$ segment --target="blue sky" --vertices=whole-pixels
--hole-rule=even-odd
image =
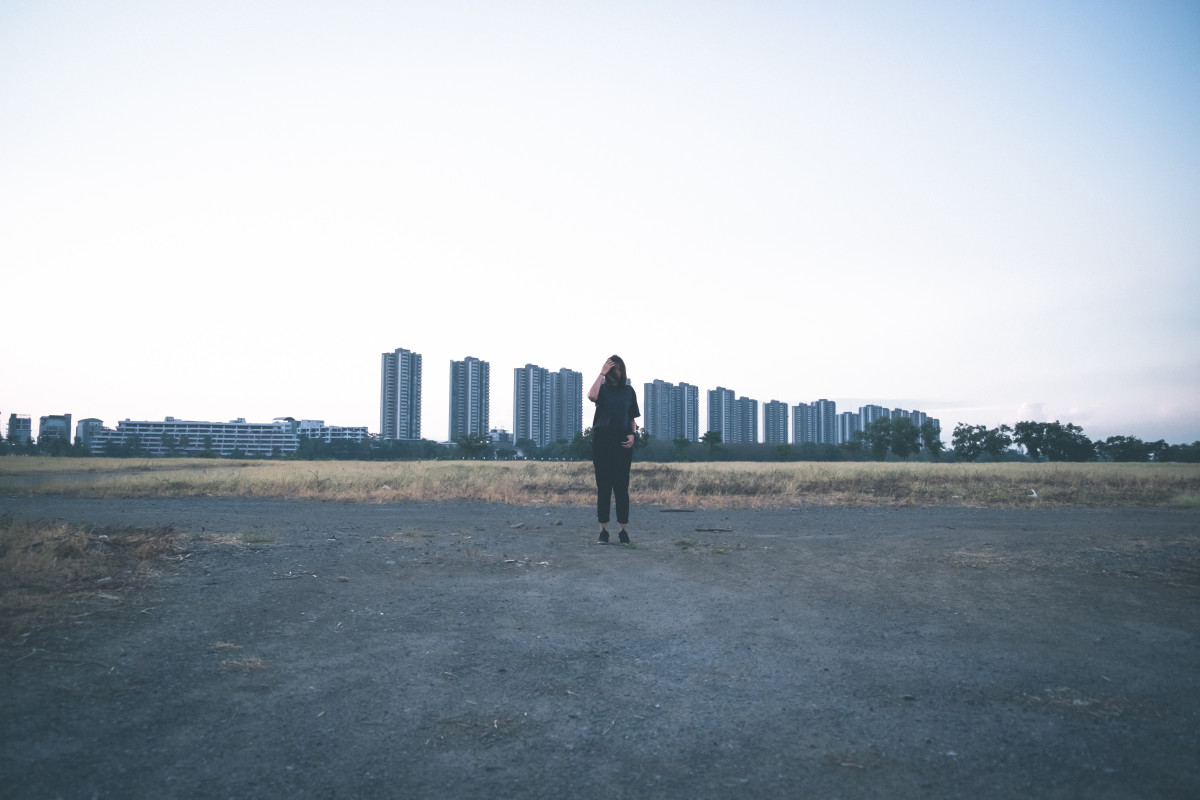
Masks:
[[[424,354],[424,436],[446,437],[449,361],[471,355],[492,363],[492,425],[511,428],[511,370],[528,362],[594,374],[609,352],[623,354],[636,384],[658,378],[793,404],[829,397],[847,411],[869,402],[924,410],[944,423],[996,424],[1026,419],[1073,421],[1094,437],[1124,434],[1176,442],[1200,440],[1200,6],[1188,2],[933,3],[350,3],[0,3],[0,255],[4,276],[2,415],[64,413],[105,419],[305,417],[378,429],[379,354],[402,346]]]

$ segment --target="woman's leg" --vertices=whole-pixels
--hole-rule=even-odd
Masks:
[[[592,446],[593,452],[593,461],[597,490],[597,518],[603,529],[608,523],[610,518],[610,507],[613,490],[614,466],[609,448],[605,447],[605,443],[598,438],[593,438]]]
[[[629,521],[629,486],[632,456],[632,451],[624,448],[619,448],[619,452],[615,454],[612,479],[612,489],[615,495],[617,520],[623,532]]]

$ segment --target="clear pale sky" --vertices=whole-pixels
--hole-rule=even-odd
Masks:
[[[423,436],[446,438],[449,361],[471,355],[491,362],[491,425],[511,429],[512,369],[528,362],[595,375],[609,353],[623,354],[636,387],[655,378],[792,404],[828,397],[844,411],[869,403],[920,409],[953,425],[1062,419],[1096,438],[1122,434],[1177,443],[1200,440],[1200,10],[1196,2],[444,2],[0,2],[0,414],[67,414],[104,419],[266,420],[287,415],[378,430],[380,353],[404,347],[424,354]]]

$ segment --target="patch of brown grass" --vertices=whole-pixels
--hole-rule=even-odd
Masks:
[[[39,627],[89,615],[96,604],[122,600],[127,593],[155,574],[155,562],[172,552],[177,539],[169,525],[151,530],[131,528],[98,528],[41,521],[25,521],[0,515],[0,636],[19,635]]]
[[[721,462],[717,463],[634,463],[631,482],[632,502],[645,506],[713,508],[758,508],[821,505],[977,505],[1028,508],[1068,506],[1135,506],[1196,507],[1200,492],[1200,464],[1055,464],[1041,463],[963,464],[834,462],[760,463]],[[188,469],[177,461],[163,461],[164,468],[125,473],[81,475],[71,459],[60,459],[63,480],[49,479],[11,487],[14,493],[103,497],[204,496],[285,498],[345,502],[428,502],[467,501],[519,505],[590,506],[594,501],[594,480],[590,462],[476,462],[454,461],[398,462],[198,462]]]

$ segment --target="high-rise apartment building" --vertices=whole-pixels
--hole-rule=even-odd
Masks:
[[[819,441],[824,444],[833,445],[837,443],[837,413],[836,402],[825,399],[821,399],[809,404],[816,408],[816,416],[819,434]]]
[[[784,402],[772,400],[764,405],[764,441],[768,444],[788,444],[788,405]]]
[[[695,443],[699,441],[698,387],[690,384],[682,382],[676,386],[674,394],[675,407],[676,431],[678,435],[673,438],[683,438]]]
[[[529,439],[540,448],[560,440],[571,441],[582,432],[582,373],[565,368],[552,372],[531,363],[514,370],[513,397],[513,432],[515,440]]]
[[[860,414],[853,412],[841,412],[837,418],[837,444],[849,443],[853,441],[855,432],[861,431]]]
[[[490,366],[488,362],[469,356],[461,361],[450,361],[449,437],[451,441],[462,435],[486,436],[489,432],[490,392]]]
[[[644,427],[647,433],[655,438],[664,440],[685,439],[694,442],[699,441],[698,408],[698,388],[687,383],[673,384],[657,379],[651,383],[645,383],[642,400]]]
[[[859,407],[860,425],[860,430],[865,430],[867,426],[879,419],[890,419],[891,414],[890,410],[878,405],[867,405]]]
[[[513,433],[515,441],[530,440],[538,447],[544,447],[551,441],[552,411],[552,389],[549,370],[527,363],[524,367],[514,369],[513,390]]]
[[[821,399],[808,404],[799,404],[793,408],[793,439],[796,444],[811,443],[837,445],[837,419],[836,402],[825,399]]]
[[[727,441],[737,443],[758,443],[759,439],[758,401],[745,397],[735,399],[733,406],[733,422],[732,427],[733,437]]]
[[[422,358],[420,354],[401,348],[391,353],[382,353],[380,417],[380,438],[386,440],[416,440],[421,438],[421,386]]]
[[[792,408],[792,416],[793,443],[798,445],[809,443],[816,443],[817,427],[814,420],[815,410],[805,403],[800,403]]]
[[[582,384],[583,378],[582,373],[564,368],[550,374],[551,390],[551,441],[565,440],[569,443],[582,433],[582,409],[583,391]]]
[[[673,439],[672,433],[674,428],[672,393],[674,385],[656,378],[655,380],[644,384],[641,404],[643,412],[642,422],[645,432],[657,439]]]
[[[733,435],[733,421],[735,392],[719,386],[715,389],[707,392],[708,431],[719,433],[723,442],[730,442]]]

